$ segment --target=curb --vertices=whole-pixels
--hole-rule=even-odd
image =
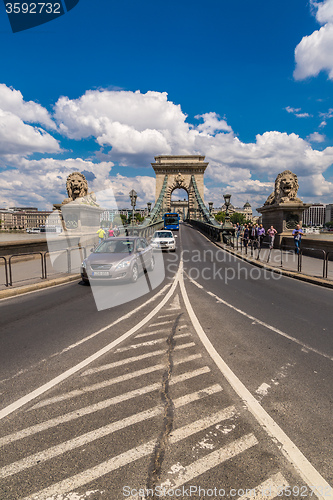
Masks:
[[[289,270],[285,270],[281,268],[273,267],[256,260],[240,255],[216,242],[215,243],[216,245],[225,251],[234,256],[240,259],[257,267],[263,268],[278,274],[282,275],[320,286],[333,289],[333,282],[327,280],[323,278],[318,278],[301,273],[299,273]]]
[[[80,274],[76,274],[64,277],[52,279],[48,281],[33,284],[29,285],[26,285],[12,289],[0,290],[0,300],[6,298],[17,296],[29,292],[36,291],[51,287],[57,285],[65,284],[82,278]]]

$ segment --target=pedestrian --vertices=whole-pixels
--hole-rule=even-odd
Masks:
[[[97,234],[99,238],[99,243],[101,243],[105,238],[106,234],[103,228],[101,227],[98,231],[97,229]]]
[[[277,234],[277,230],[271,224],[271,226],[267,231],[267,233],[269,237],[269,248],[270,250],[273,249],[274,244],[275,234]]]
[[[117,226],[118,225],[115,225],[114,230],[114,236],[117,237],[120,235],[120,231]]]
[[[246,224],[244,227],[243,236],[243,243],[245,248],[247,253],[247,248],[249,240],[250,230],[249,232],[249,228]]]
[[[254,247],[254,245],[257,240],[257,229],[255,224],[252,224],[249,229],[249,238],[251,242],[252,247]]]
[[[115,236],[113,226],[112,228],[112,224],[111,224],[108,231],[108,237],[113,237]]]
[[[265,236],[265,230],[262,224],[261,223],[257,230],[258,248],[261,248],[263,240]]]
[[[304,234],[299,224],[295,227],[297,228],[293,230],[292,234],[294,238],[295,248],[295,253],[298,254],[299,254],[299,252],[301,240],[302,235]]]

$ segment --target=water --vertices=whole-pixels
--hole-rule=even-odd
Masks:
[[[31,241],[41,240],[45,241],[46,239],[46,233],[37,233],[33,234],[25,233],[19,233],[0,232],[0,246],[2,242],[3,243],[8,242],[22,241],[26,242]],[[59,236],[55,235],[55,239]]]

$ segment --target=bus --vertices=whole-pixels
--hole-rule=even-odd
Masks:
[[[178,213],[165,213],[163,217],[164,221],[164,229],[169,230],[179,230],[179,222],[180,218]]]

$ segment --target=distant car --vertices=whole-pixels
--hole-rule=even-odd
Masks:
[[[82,262],[81,271],[82,280],[87,283],[99,280],[113,281],[122,280],[128,280],[134,283],[138,280],[140,273],[149,270],[153,270],[155,266],[155,261],[152,248],[148,243],[145,238],[137,237],[111,237],[101,242],[91,254]]]
[[[159,230],[155,232],[151,240],[151,245],[153,249],[158,249],[170,251],[175,251],[176,249],[176,243],[175,238],[171,230]]]

